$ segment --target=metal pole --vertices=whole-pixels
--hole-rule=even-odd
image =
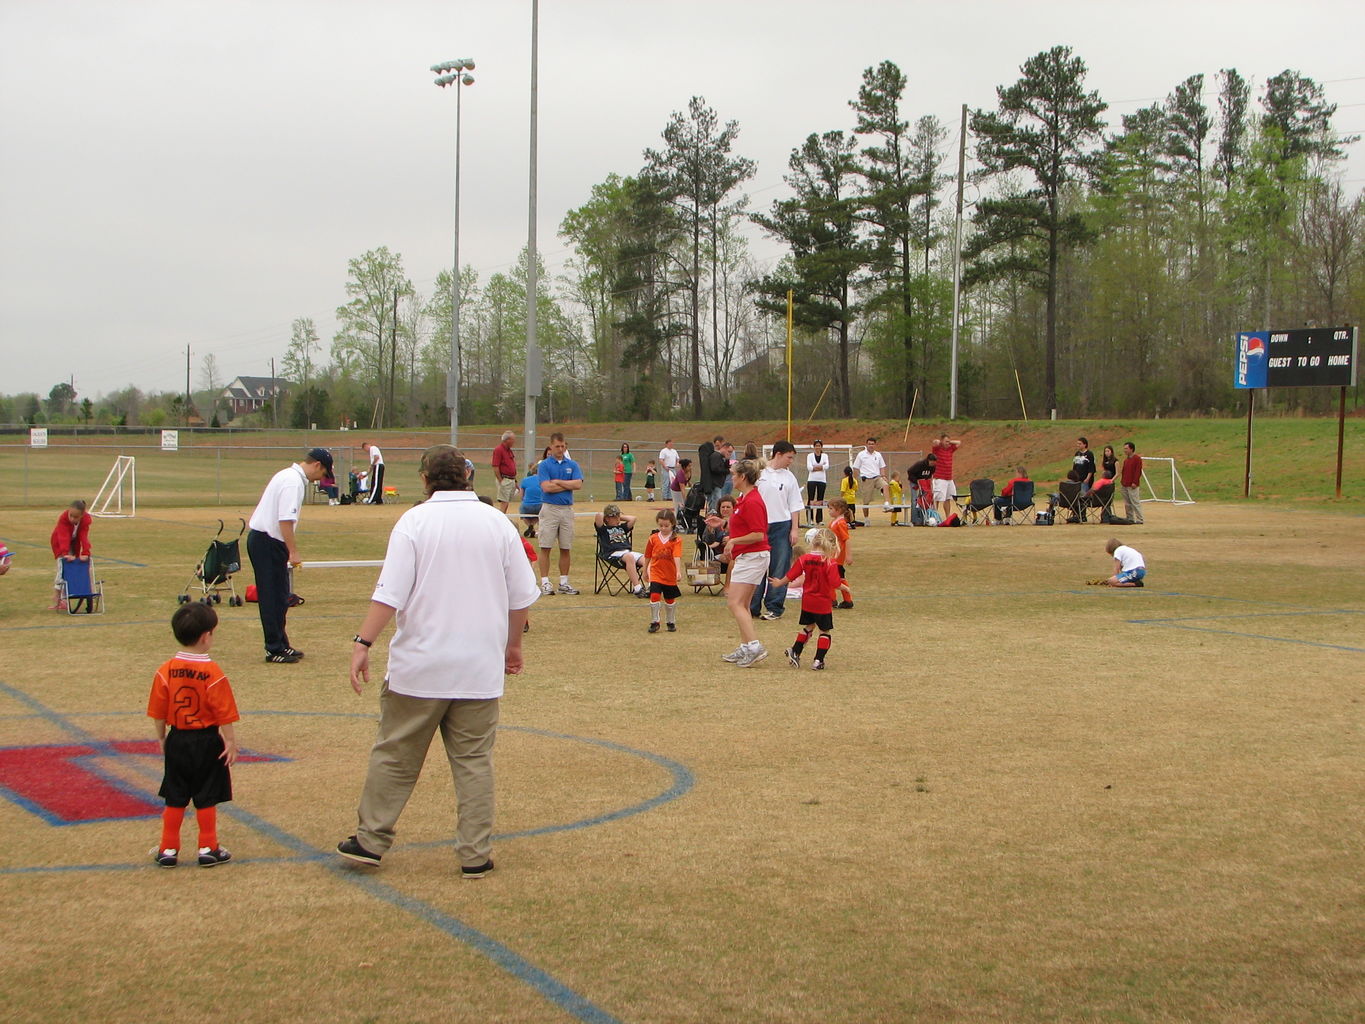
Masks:
[[[961,113],[960,138],[955,226],[953,289],[953,311],[951,345],[950,405],[949,418],[953,421],[957,415],[958,383],[958,356],[961,284],[961,245],[964,196],[965,156],[967,125],[967,105],[963,103]]]
[[[792,419],[792,397],[794,368],[793,361],[794,292],[789,289],[786,295],[786,350],[787,372],[787,421],[786,440],[791,441],[792,437],[791,423]]]
[[[1346,406],[1346,386],[1342,385],[1339,394],[1338,439],[1336,466],[1335,497],[1340,500],[1342,491],[1345,410]]]
[[[1248,389],[1247,431],[1246,436],[1246,452],[1243,496],[1248,498],[1252,471],[1252,444],[1253,436],[1252,432],[1254,401],[1255,389]]]
[[[460,338],[459,331],[460,297],[460,179],[462,88],[461,77],[464,71],[457,69],[454,87],[457,98],[455,169],[454,234],[454,258],[452,282],[452,325],[450,367],[448,376],[447,403],[450,413],[450,445],[458,446],[460,369]]]
[[[528,251],[527,317],[524,425],[525,449],[525,466],[530,466],[536,446],[536,397],[540,391],[540,356],[537,344],[537,254],[536,231],[537,201],[538,69],[538,0],[531,0],[531,56],[529,156]]]

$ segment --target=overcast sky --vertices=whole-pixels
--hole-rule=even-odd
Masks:
[[[513,264],[527,237],[530,0],[0,0],[0,393],[46,392],[71,376],[83,397],[134,384],[147,391],[183,389],[187,345],[197,389],[204,355],[214,353],[222,377],[266,375],[285,350],[294,318],[313,317],[328,347],[351,258],[383,244],[402,255],[408,275],[425,296],[452,256],[455,95],[434,86],[428,67],[444,58],[473,57],[477,82],[463,93],[461,260],[486,277]],[[634,174],[672,112],[701,94],[723,119],[741,124],[737,151],[759,165],[746,190],[760,209],[782,195],[788,153],[813,131],[852,128],[850,108],[864,68],[890,58],[909,76],[904,115],[936,114],[949,126],[955,147],[960,105],[994,107],[996,86],[1016,81],[1023,60],[1056,44],[1070,45],[1089,67],[1088,85],[1110,103],[1109,120],[1166,96],[1187,75],[1205,72],[1209,107],[1216,107],[1216,72],[1234,66],[1259,90],[1268,77],[1290,67],[1325,84],[1342,132],[1365,132],[1364,6],[1357,2],[1065,2],[870,0],[542,0],[540,7],[539,247],[553,273],[567,256],[557,225],[608,173]],[[1352,195],[1365,187],[1365,145],[1355,144],[1345,174]],[[774,244],[761,240],[753,254],[766,264],[779,254]]]

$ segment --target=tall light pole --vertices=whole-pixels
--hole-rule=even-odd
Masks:
[[[454,262],[452,280],[452,318],[450,366],[447,385],[447,404],[450,411],[450,444],[458,445],[460,366],[459,315],[460,297],[460,271],[459,248],[460,226],[460,160],[461,86],[473,85],[474,77],[468,73],[476,67],[474,61],[468,57],[435,64],[430,70],[438,75],[434,82],[439,87],[454,86],[457,98],[455,172],[454,233]]]

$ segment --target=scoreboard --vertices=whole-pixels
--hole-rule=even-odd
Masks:
[[[1239,332],[1235,337],[1235,387],[1241,389],[1279,387],[1352,386],[1356,384],[1357,346],[1357,327],[1329,327],[1279,331]]]

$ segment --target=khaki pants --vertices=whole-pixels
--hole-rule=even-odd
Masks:
[[[499,699],[475,700],[417,698],[390,692],[385,684],[380,695],[380,722],[359,807],[357,837],[363,848],[382,855],[392,846],[399,818],[421,772],[433,735],[439,727],[454,781],[457,803],[456,853],[463,867],[480,865],[489,860],[495,806],[492,755],[499,713]]]
[[[1144,523],[1140,495],[1140,486],[1122,488],[1125,506],[1125,517],[1137,524]]]

